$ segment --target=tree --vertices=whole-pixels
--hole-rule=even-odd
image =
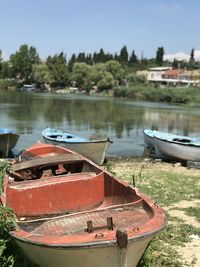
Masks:
[[[45,84],[50,84],[51,82],[51,76],[50,72],[46,63],[39,63],[41,64],[37,64],[33,65],[32,72],[32,73],[34,80],[38,85],[38,87],[45,89],[43,88],[45,88]]]
[[[79,53],[77,58],[77,62],[84,63],[85,63],[86,59],[85,53],[84,52],[80,52],[82,53]]]
[[[128,54],[127,47],[125,46],[121,49],[119,57],[119,62],[124,65],[128,65],[128,61],[129,55]]]
[[[135,54],[134,50],[133,50],[130,57],[129,61],[129,65],[132,66],[136,66],[136,65],[138,62],[137,56]]]
[[[124,77],[124,69],[123,69],[121,64],[117,61],[115,60],[111,60],[105,63],[105,67],[106,71],[112,74],[115,80],[119,81],[123,79]]]
[[[40,62],[39,55],[38,55],[36,50],[34,47],[30,47],[30,48],[25,44],[20,47],[19,52],[18,50],[15,54],[11,55],[10,60],[11,63],[13,76],[19,80],[26,82],[32,82],[32,80],[33,80],[31,75],[32,73],[32,67],[34,64],[38,64]]]
[[[97,86],[99,90],[103,90],[112,89],[114,85],[114,79],[112,74],[108,72],[106,72],[106,71],[102,73],[102,78],[98,81]]]
[[[75,83],[78,88],[84,88],[85,86],[85,82],[88,81],[88,77],[90,76],[91,70],[92,67],[84,63],[75,63],[73,67],[72,74],[72,81],[70,82]]]
[[[130,85],[134,85],[145,84],[147,81],[146,77],[143,75],[137,75],[133,73],[131,73],[127,75],[128,84]]]
[[[66,86],[66,85],[69,80],[69,76],[67,64],[66,57],[62,51],[58,56],[56,53],[56,55],[52,57],[48,57],[46,62],[52,79],[52,86],[55,87],[62,87]]]
[[[194,62],[195,61],[194,56],[194,48],[192,48],[190,56],[190,61]]]
[[[163,64],[164,49],[163,47],[158,47],[156,54],[156,64],[160,66],[164,65]]]
[[[76,55],[74,54],[72,54],[70,61],[69,59],[68,68],[70,72],[71,72],[73,68],[74,63],[77,62]]]

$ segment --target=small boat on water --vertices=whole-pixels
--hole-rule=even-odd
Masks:
[[[94,135],[89,138],[86,138],[82,137],[66,132],[62,130],[50,128],[47,128],[42,131],[42,135],[45,143],[57,145],[64,147],[77,152],[82,155],[90,159],[96,163],[100,165],[102,165],[105,159],[107,150],[112,142],[109,138],[101,137],[103,136]]]
[[[159,133],[154,133],[154,140],[155,152],[156,156],[166,159],[169,159],[183,161],[200,161],[200,138],[176,135],[168,133],[162,133],[162,135]]]
[[[73,151],[60,147],[48,144],[36,144],[22,153],[18,162],[12,165],[10,172],[4,179],[4,192],[1,197],[1,203],[11,208],[16,216],[17,228],[9,233],[30,260],[42,267],[63,267],[67,266],[74,267],[136,267],[149,243],[166,225],[166,216],[161,207],[151,199],[136,189],[114,177],[110,173],[83,156]]]
[[[9,155],[9,153],[15,146],[16,145],[19,138],[19,135],[13,130],[8,129],[4,128],[0,128],[0,153],[2,157],[8,157]]]

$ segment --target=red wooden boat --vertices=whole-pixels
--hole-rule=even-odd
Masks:
[[[5,177],[5,191],[1,198],[2,204],[11,207],[16,216],[18,226],[16,230],[9,232],[28,258],[40,266],[49,267],[63,267],[67,266],[74,267],[133,267],[137,265],[149,243],[166,225],[166,219],[164,211],[151,199],[126,183],[115,178],[108,172],[91,161],[76,153],[57,146],[44,144],[36,144],[25,151],[21,157],[21,162],[13,164],[10,174]]]

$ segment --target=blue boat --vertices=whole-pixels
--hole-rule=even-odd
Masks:
[[[146,146],[155,148],[155,155],[158,157],[166,159],[170,159],[184,161],[200,161],[200,137],[192,137],[179,135],[170,133],[152,130],[144,130],[144,138]]]
[[[42,131],[42,135],[45,143],[47,143],[61,146],[67,148],[76,152],[90,159],[96,163],[100,165],[102,165],[105,159],[107,150],[110,145],[113,142],[108,138],[96,135],[94,135],[89,138],[87,138],[72,134],[62,130],[58,129],[51,128],[47,128]]]
[[[9,156],[9,153],[15,146],[16,145],[19,138],[19,135],[13,130],[8,129],[4,128],[0,128],[0,151],[1,157],[5,157],[4,158]]]

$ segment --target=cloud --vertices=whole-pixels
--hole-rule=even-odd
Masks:
[[[184,61],[188,62],[190,60],[190,56],[192,55],[188,54],[187,54],[183,52],[179,52],[172,54],[168,54],[164,55],[164,60],[169,60],[167,61],[173,62],[174,60],[175,59],[179,61]],[[200,50],[195,50],[194,53],[194,58],[196,61],[200,61]]]
[[[158,10],[163,13],[168,14],[175,13],[179,12],[183,10],[183,8],[180,4],[176,3],[173,3],[169,4],[163,4],[158,6]]]

